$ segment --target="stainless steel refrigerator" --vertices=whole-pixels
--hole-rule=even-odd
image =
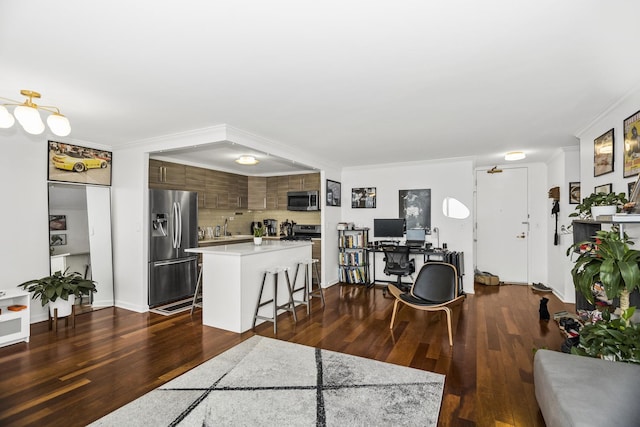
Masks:
[[[150,232],[149,253],[149,285],[148,302],[151,307],[193,296],[195,290],[197,275],[197,255],[187,253],[183,250],[198,246],[197,233],[197,192],[149,189]]]

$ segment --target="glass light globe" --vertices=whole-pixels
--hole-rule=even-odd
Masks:
[[[58,136],[66,136],[70,134],[71,130],[69,120],[63,115],[59,113],[52,113],[47,119],[47,124],[53,133]]]
[[[0,128],[8,128],[12,127],[15,122],[14,118],[5,107],[0,105]]]
[[[40,134],[44,131],[45,127],[39,114],[36,108],[31,107],[24,105],[19,105],[14,111],[15,118],[17,119],[24,129],[28,133],[36,135]]]

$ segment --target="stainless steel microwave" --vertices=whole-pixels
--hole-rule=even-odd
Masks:
[[[320,203],[318,191],[297,191],[293,192],[287,192],[287,209],[293,211],[315,211],[320,209],[319,203]]]

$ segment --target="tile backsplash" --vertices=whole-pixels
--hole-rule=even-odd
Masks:
[[[309,212],[278,210],[250,211],[244,210],[240,211],[228,210],[223,210],[200,208],[198,215],[198,226],[202,228],[211,227],[215,228],[218,224],[222,228],[226,217],[228,220],[228,232],[234,235],[239,234],[250,234],[250,226],[251,222],[258,221],[262,222],[265,219],[275,219],[278,223],[278,231],[281,223],[285,221],[294,222],[298,224],[320,224],[320,211]]]

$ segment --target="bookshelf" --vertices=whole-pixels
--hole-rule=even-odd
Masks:
[[[355,228],[347,230],[338,230],[339,264],[339,279],[341,283],[360,284],[366,285],[370,284],[368,253],[369,237],[369,228]]]

